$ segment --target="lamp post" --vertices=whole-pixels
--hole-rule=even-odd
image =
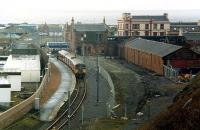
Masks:
[[[85,43],[86,34],[84,33],[81,38],[82,44],[82,51],[83,61],[85,64],[85,45],[84,41]]]
[[[96,100],[98,104],[99,102],[99,58],[97,53],[96,62],[97,66],[96,70],[97,68],[96,73],[98,75],[96,75],[97,89],[97,99]]]
[[[151,102],[149,97],[147,100],[148,114],[147,112],[148,120],[150,120],[151,113],[150,110],[150,104]]]

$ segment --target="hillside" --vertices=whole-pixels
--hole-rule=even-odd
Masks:
[[[161,113],[150,122],[144,125],[140,130],[199,130],[200,128],[200,82],[200,74],[198,74],[192,81],[189,85],[188,85],[179,93],[177,95],[174,99],[174,101],[172,105],[168,107],[169,108],[165,111]]]

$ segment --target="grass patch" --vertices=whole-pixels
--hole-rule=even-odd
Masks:
[[[85,130],[120,130],[126,126],[128,122],[129,121],[117,119],[112,120],[114,119],[99,119],[95,120],[96,121],[90,123],[86,125]]]
[[[4,130],[36,130],[41,126],[42,122],[34,117],[34,115],[30,114],[29,114],[21,120],[15,123],[6,129]]]

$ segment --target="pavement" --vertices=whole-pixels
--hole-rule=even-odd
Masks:
[[[76,82],[75,77],[70,68],[69,68],[64,64],[60,61],[55,58],[51,58],[51,62],[53,62],[60,71],[61,73],[61,82],[57,90],[51,97],[43,106],[40,111],[40,120],[43,121],[52,121],[56,116],[59,110],[66,101],[67,101],[68,97],[67,93],[69,90],[72,94],[72,92],[75,86]]]

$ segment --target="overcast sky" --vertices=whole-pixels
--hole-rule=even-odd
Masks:
[[[80,20],[85,18],[85,21],[92,21],[97,22],[100,16],[107,15],[106,11],[112,12],[112,10],[117,11],[126,12],[130,10],[132,11],[145,10],[163,10],[167,11],[174,10],[195,10],[200,9],[200,0],[1,0],[1,5],[0,9],[1,13],[0,18],[0,23],[11,22],[30,22],[35,23],[39,22],[39,23],[47,21],[48,22],[53,22],[64,23],[68,18],[73,16]],[[90,15],[92,19],[88,19],[88,15]],[[196,13],[200,15],[200,12]],[[100,15],[102,10],[102,15]],[[99,17],[95,15],[99,15]],[[97,11],[98,13],[94,12]]]

